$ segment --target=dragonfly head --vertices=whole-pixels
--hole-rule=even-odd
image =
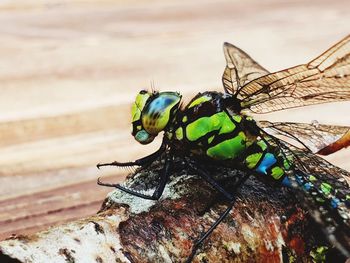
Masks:
[[[135,101],[132,106],[132,134],[139,143],[143,144],[147,144],[153,141],[159,132],[163,131],[172,120],[178,109],[181,99],[181,95],[176,92],[149,92],[142,89],[136,97]]]

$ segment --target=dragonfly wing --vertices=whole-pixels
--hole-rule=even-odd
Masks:
[[[331,244],[333,245],[346,256],[350,258],[350,190],[349,186],[350,180],[350,173],[340,168],[333,165],[322,158],[314,154],[307,150],[301,149],[294,146],[262,131],[261,136],[268,144],[278,150],[290,164],[291,168],[287,172],[287,176],[290,187],[294,188],[296,196],[315,221],[319,224],[320,228],[325,234]]]
[[[237,47],[229,43],[224,43],[223,48],[226,61],[226,67],[223,74],[222,79],[223,85],[226,93],[235,94],[239,88],[243,86],[247,83],[255,79],[270,73],[255,61],[247,54],[243,51]]]
[[[297,196],[300,201],[307,209],[316,222],[319,224],[331,243],[341,251],[345,256],[350,257],[350,206],[349,202],[350,192],[349,184],[350,180],[350,174],[346,171],[333,165],[322,158],[309,152],[302,151],[292,146],[288,145],[288,150],[284,149],[284,151],[294,155],[294,160],[295,170],[294,175],[290,176],[297,188],[303,188],[298,192]]]
[[[267,132],[276,136],[280,138],[279,136],[283,136],[296,142],[302,145],[307,149],[314,153],[323,155],[327,155],[335,152],[350,145],[350,127],[346,126],[342,126],[317,124],[298,123],[286,122],[279,122],[259,121],[258,126],[262,128]]]
[[[246,108],[255,113],[264,113],[291,108],[321,103],[350,100],[350,35],[345,38],[318,57],[309,63],[301,65],[266,75],[251,81],[237,91],[237,97],[241,102],[242,108]]]

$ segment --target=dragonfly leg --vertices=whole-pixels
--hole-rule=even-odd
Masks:
[[[192,248],[192,251],[189,257],[187,258],[186,263],[190,263],[194,257],[196,253],[198,248],[200,247],[203,242],[214,230],[223,220],[229,213],[231,210],[234,204],[235,200],[235,197],[234,200],[231,201],[227,208],[220,216],[212,226],[196,241]]]
[[[148,195],[140,193],[122,186],[119,184],[113,184],[101,182],[99,177],[97,183],[98,185],[110,187],[114,187],[129,194],[145,199],[152,200],[158,200],[162,194],[164,190],[166,184],[169,178],[170,171],[172,160],[172,156],[168,155],[165,161],[165,164],[160,177],[160,181],[152,195]]]
[[[215,229],[224,219],[229,213],[231,211],[234,204],[236,200],[236,197],[230,193],[225,190],[217,181],[204,171],[201,169],[189,163],[189,166],[193,169],[205,180],[221,193],[227,198],[230,202],[225,210],[211,227],[196,241],[192,248],[192,251],[189,257],[187,258],[186,263],[190,263],[194,257],[198,248],[200,247],[203,242]],[[245,182],[248,178],[250,174],[246,174],[236,183],[233,189],[233,192],[235,192],[239,186]]]
[[[201,177],[211,185],[217,190],[225,196],[229,201],[233,200],[233,195],[226,191],[216,180],[202,169],[190,162],[187,162],[191,169],[192,169]]]
[[[97,168],[100,169],[100,167],[105,166],[116,166],[120,167],[137,166],[141,166],[152,163],[154,161],[165,151],[166,147],[166,146],[163,142],[161,146],[156,152],[155,152],[149,155],[131,162],[120,162],[116,161],[109,163],[107,163],[97,164]]]

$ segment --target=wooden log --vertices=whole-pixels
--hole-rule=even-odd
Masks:
[[[221,47],[225,40],[240,47],[270,71],[278,70],[309,61],[349,33],[350,17],[347,12],[350,2],[345,0],[308,2],[300,1],[253,0],[244,2],[227,0],[215,1],[200,0],[182,1],[144,1],[77,0],[71,1],[43,0],[18,0],[14,1],[0,1],[1,40],[0,57],[0,93],[0,239],[8,237],[10,233],[27,234],[42,230],[48,226],[83,217],[93,214],[108,190],[95,187],[97,173],[94,166],[98,161],[116,159],[123,161],[136,158],[151,152],[154,145],[144,147],[135,143],[129,132],[130,121],[129,117],[130,103],[140,89],[150,87],[150,81],[154,80],[157,89],[195,93],[213,89],[222,90],[221,76],[225,63]],[[271,121],[287,121],[310,122],[314,120],[327,124],[350,125],[350,120],[346,113],[350,104],[340,103],[311,107],[290,112],[277,112],[271,117],[261,116]],[[350,150],[330,156],[328,160],[345,169],[350,170]],[[124,179],[124,174],[115,175],[115,170],[108,170],[116,182]],[[87,202],[92,204],[87,210]]]
[[[225,1],[216,2],[197,0],[185,2],[171,1],[154,1],[151,6],[148,1],[132,1],[128,4],[116,1],[72,1],[61,4],[54,0],[40,1],[17,0],[1,2],[2,39],[1,58],[1,121],[0,126],[1,142],[1,168],[0,239],[12,233],[27,233],[63,221],[76,219],[94,212],[104,193],[95,186],[96,171],[93,166],[97,161],[109,158],[125,158],[141,156],[145,151],[120,136],[121,131],[112,131],[115,136],[101,131],[129,126],[129,121],[115,116],[127,114],[130,101],[140,88],[148,87],[150,80],[154,79],[161,90],[176,90],[196,92],[216,87],[221,89],[220,78],[224,65],[224,60],[220,48],[222,41],[229,41],[241,47],[270,70],[277,70],[308,61],[348,33],[349,17],[346,12],[349,1],[317,1],[317,5],[300,1],[279,2],[274,0],[240,2]],[[341,114],[349,109],[348,104],[341,106],[323,105],[322,111],[307,109],[313,119],[321,120],[316,113],[331,123],[348,125],[350,119]],[[332,155],[331,160],[349,170],[349,150],[338,155]],[[284,119],[292,117],[299,121],[305,121],[306,114],[303,108],[295,114],[276,113]],[[96,131],[96,140],[82,134]],[[74,116],[70,113],[77,111],[83,112]],[[123,147],[128,147],[128,157]],[[116,103],[128,106],[119,107]],[[27,145],[28,141],[36,144]],[[69,201],[77,196],[77,200]]]
[[[15,236],[0,243],[0,261],[17,260],[12,262],[185,262],[188,257],[195,242],[213,223],[226,208],[228,203],[216,190],[195,175],[190,173],[181,161],[177,159],[175,168],[162,196],[159,201],[145,200],[117,190],[111,192],[105,200],[100,210],[96,215],[62,225],[28,236]],[[237,200],[232,211],[199,248],[193,262],[286,262],[311,262],[326,258],[333,262],[346,261],[335,251],[324,249],[330,246],[320,230],[297,201],[293,190],[283,187],[273,187],[252,177],[237,192]],[[157,183],[157,179],[162,166],[162,162],[157,162],[146,170],[140,171],[126,181],[124,185],[141,192],[151,194]],[[230,190],[242,175],[235,170],[207,166],[208,171],[221,181]]]

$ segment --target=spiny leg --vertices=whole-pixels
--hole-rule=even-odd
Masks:
[[[230,212],[234,204],[235,200],[235,197],[234,200],[230,202],[230,203],[227,208],[220,216],[212,226],[200,237],[193,246],[192,251],[189,257],[187,258],[186,263],[191,263],[197,251],[197,250],[205,239],[208,237]]]
[[[158,200],[162,194],[164,190],[166,184],[169,178],[169,173],[172,163],[172,155],[168,154],[168,155],[165,160],[165,164],[161,173],[160,180],[160,181],[152,195],[146,195],[135,191],[124,187],[119,184],[116,184],[102,183],[99,178],[97,184],[99,185],[111,187],[114,187],[127,193],[144,199],[153,200]]]
[[[151,163],[155,160],[164,152],[166,148],[166,144],[163,142],[160,148],[155,152],[149,155],[134,161],[135,162],[126,162],[122,163],[117,161],[110,163],[98,164],[97,167],[99,170],[101,166],[117,166],[121,167],[136,166],[144,166]],[[155,199],[151,196],[142,194],[132,190],[124,187],[118,184],[113,184],[101,182],[100,178],[98,178],[97,184],[102,186],[113,187],[114,187],[130,194],[141,198],[154,200]]]
[[[212,226],[199,238],[193,246],[192,251],[190,255],[186,261],[186,263],[190,263],[194,257],[196,253],[197,250],[202,243],[215,229],[224,219],[229,213],[231,210],[236,200],[236,197],[232,195],[232,194],[228,192],[212,177],[204,171],[190,163],[189,162],[189,166],[193,169],[205,180],[221,193],[230,201],[229,205]],[[250,174],[245,174],[235,185],[233,188],[233,192],[235,192],[239,186],[243,184],[248,178]]]
[[[233,198],[233,196],[222,187],[216,180],[202,169],[197,166],[189,161],[187,161],[187,163],[190,167],[192,169],[200,176],[217,190],[225,196],[228,200],[232,200]]]
[[[173,163],[173,156],[169,154],[168,155],[165,160],[164,168],[163,168],[159,183],[156,189],[152,195],[152,198],[153,196],[154,200],[158,200],[161,196],[162,195],[167,182],[169,180],[170,174],[171,173],[169,173],[172,167]]]
[[[154,161],[164,152],[166,148],[166,144],[162,143],[161,147],[155,152],[149,155],[142,158],[136,160],[132,162],[119,162],[115,161],[110,163],[107,163],[97,164],[97,168],[100,169],[100,167],[105,166],[117,166],[121,167],[136,166],[141,166],[152,163]]]

